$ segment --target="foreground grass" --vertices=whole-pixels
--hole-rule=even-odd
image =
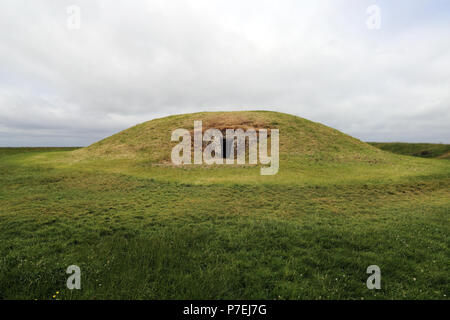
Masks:
[[[294,183],[287,178],[280,183],[251,184],[214,181],[210,184],[181,182],[172,168],[166,180],[143,175],[113,172],[111,168],[64,166],[36,160],[39,150],[11,150],[0,152],[0,299],[50,299],[58,291],[59,299],[292,299],[447,299],[450,293],[449,276],[449,255],[450,171],[446,161],[417,159],[403,167],[417,170],[407,178],[372,180],[355,179],[320,183],[313,179],[306,183]],[[67,265],[80,265],[82,272],[82,289],[70,291],[65,286]],[[382,275],[382,289],[373,291],[366,289],[366,267],[373,264],[380,266]],[[43,158],[60,158],[51,150],[41,150]]]

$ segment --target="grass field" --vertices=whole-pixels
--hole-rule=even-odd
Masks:
[[[450,145],[448,144],[417,143],[400,143],[396,142],[388,143],[383,143],[369,142],[369,144],[386,151],[392,152],[398,154],[428,158],[450,159]]]
[[[449,262],[450,200],[450,162],[446,160],[414,158],[387,153],[324,126],[282,114],[255,113],[245,115],[266,125],[269,118],[280,128],[280,172],[264,180],[256,166],[206,167],[174,167],[165,163],[167,148],[139,145],[140,140],[158,144],[163,137],[143,139],[143,128],[163,126],[187,126],[196,115],[155,120],[122,132],[86,149],[30,148],[0,148],[0,299],[319,299],[448,299],[450,292]],[[67,277],[66,268],[74,264],[81,267],[81,290],[68,290],[65,285]],[[366,269],[370,264],[381,267],[382,290],[368,290]],[[294,136],[288,139],[282,133],[290,131]],[[301,143],[299,151],[294,143],[295,139]]]

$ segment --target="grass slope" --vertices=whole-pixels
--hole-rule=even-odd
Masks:
[[[450,145],[448,144],[417,143],[400,143],[396,142],[390,143],[383,143],[369,142],[369,144],[380,149],[394,153],[404,155],[414,156],[427,158],[450,159]]]
[[[117,298],[140,299],[398,299],[446,299],[450,292],[449,266],[450,163],[445,160],[413,158],[383,152],[329,128],[277,113],[281,138],[291,122],[293,132],[300,127],[314,140],[298,146],[285,139],[279,175],[263,180],[255,167],[246,166],[203,168],[175,167],[161,163],[165,151],[158,151],[154,158],[141,157],[135,148],[119,147],[133,155],[131,159],[117,158],[105,151],[108,139],[87,149],[57,151],[53,150],[0,149],[0,298],[41,299],[89,299]],[[67,267],[74,263],[82,269],[82,289],[70,291],[65,287]],[[373,264],[380,266],[382,275],[382,289],[373,291],[366,288],[366,267]],[[255,113],[263,116],[261,121],[274,118],[274,113]],[[180,117],[172,117],[157,121],[171,121]],[[192,115],[184,115],[186,121],[190,123]],[[125,139],[119,134],[110,139]],[[135,129],[137,144],[140,130]],[[94,160],[85,154],[97,154]]]

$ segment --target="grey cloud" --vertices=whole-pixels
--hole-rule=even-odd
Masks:
[[[361,1],[338,2],[334,1],[301,2],[297,1],[190,1],[57,1],[15,1],[2,1],[0,15],[0,145],[86,145],[135,124],[168,114],[213,110],[266,109],[290,113],[329,125],[364,140],[450,142],[450,131],[445,124],[450,123],[450,51],[449,26],[433,19],[431,7],[427,7],[427,16],[421,16],[422,5],[414,1],[409,21],[407,7],[412,2],[380,2],[383,22],[381,30],[369,31],[365,24],[365,8],[372,3]],[[81,30],[66,29],[66,7],[73,4],[81,8]],[[397,22],[393,13],[404,13]],[[436,10],[442,11],[439,0]]]

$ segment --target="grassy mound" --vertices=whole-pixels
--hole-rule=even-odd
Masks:
[[[352,161],[371,160],[376,160],[381,153],[369,145],[329,127],[298,117],[282,113],[265,111],[244,111],[240,112],[206,112],[172,116],[148,121],[113,135],[75,153],[83,159],[144,159],[154,163],[169,163],[172,147],[176,144],[170,141],[172,131],[178,128],[183,128],[193,131],[193,125],[195,120],[203,120],[203,130],[210,128],[216,128],[220,130],[241,128],[245,130],[249,128],[271,128],[280,130],[280,157],[289,160],[295,160],[295,156],[309,156],[315,159],[326,160],[348,160]]]
[[[241,112],[206,112],[171,116],[142,123],[84,148],[69,152],[42,153],[26,161],[54,166],[125,174],[142,178],[150,178],[160,181],[194,184],[240,183],[251,184],[277,184],[314,185],[335,184],[400,182],[419,175],[423,176],[440,175],[449,167],[446,161],[436,161],[432,163],[424,159],[405,157],[381,150],[327,126],[287,114],[264,111],[245,111]],[[260,165],[188,165],[178,166],[172,165],[170,158],[172,148],[178,143],[170,141],[172,130],[183,128],[192,131],[195,120],[203,120],[203,130],[210,128],[224,129],[229,128],[255,129],[262,128],[278,129],[280,133],[280,167],[278,173],[272,176],[260,176]]]

